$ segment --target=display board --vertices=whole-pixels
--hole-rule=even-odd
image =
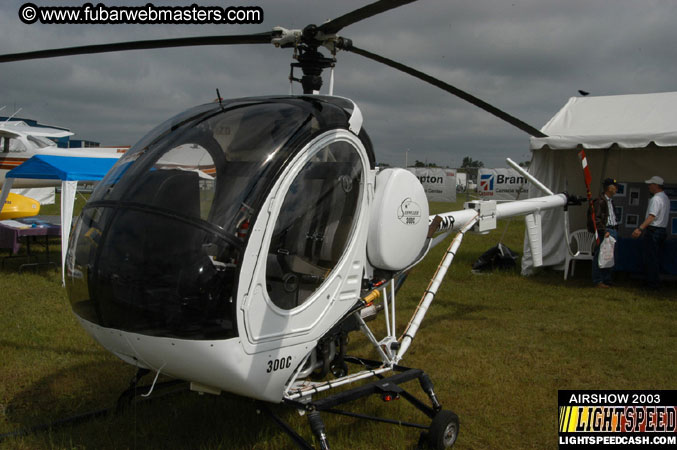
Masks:
[[[55,187],[45,187],[43,188],[28,188],[12,189],[11,191],[12,193],[22,195],[33,199],[38,201],[42,205],[50,205],[55,203]]]
[[[413,167],[407,169],[416,176],[424,187],[428,201],[441,202],[456,202],[456,170],[452,169]]]
[[[617,194],[612,199],[618,224],[618,235],[622,238],[630,238],[633,231],[645,220],[648,203],[651,196],[648,190],[648,184],[641,182],[619,182]],[[664,186],[664,190],[670,200],[670,209],[667,230],[667,239],[677,239],[677,185],[668,185]]]
[[[478,185],[477,190],[480,197],[489,200],[514,200],[527,198],[528,184],[526,178],[513,169],[509,168],[479,168]]]

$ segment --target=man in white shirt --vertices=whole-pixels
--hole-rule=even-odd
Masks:
[[[642,224],[632,232],[632,238],[638,238],[642,235],[642,253],[647,286],[650,289],[658,289],[660,286],[660,264],[662,248],[667,236],[667,229],[670,206],[669,199],[663,190],[664,179],[658,176],[654,176],[645,182],[648,186],[649,192],[653,195],[649,202],[646,217]]]

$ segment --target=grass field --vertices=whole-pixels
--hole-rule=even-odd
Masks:
[[[662,292],[649,294],[639,289],[640,282],[618,273],[615,288],[602,291],[591,287],[588,264],[578,262],[575,278],[563,282],[561,272],[546,271],[525,279],[516,270],[473,276],[469,266],[486,250],[497,243],[505,228],[505,222],[487,236],[468,234],[403,364],[424,369],[431,376],[443,406],[456,412],[461,420],[457,449],[557,449],[557,389],[677,389],[675,365],[677,358],[677,287],[671,282]],[[71,311],[57,270],[19,273],[13,260],[0,273],[2,312],[0,316],[0,435],[92,410],[111,407],[134,374],[134,370],[100,348],[78,324]],[[227,394],[218,397],[185,392],[133,405],[122,413],[23,436],[4,438],[0,449],[167,449],[268,449],[295,448],[289,439],[263,415],[258,414],[255,402]],[[367,422],[345,417],[323,415],[333,449],[415,449],[419,433],[413,429]],[[398,295],[398,329],[401,333],[445,250],[441,244],[414,270]],[[351,404],[351,411],[381,414],[402,420],[427,423],[420,413],[403,400],[385,404],[375,398]],[[503,243],[521,254],[524,229],[522,220],[511,221]],[[279,406],[272,407],[307,439],[312,438],[305,418]],[[358,354],[374,357],[361,337],[350,341]],[[417,382],[404,386],[419,395]]]

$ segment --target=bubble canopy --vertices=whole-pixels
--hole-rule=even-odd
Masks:
[[[348,129],[353,106],[351,101],[333,97],[303,96],[251,98],[212,103],[196,107],[176,116],[155,128],[124,155],[96,188],[82,212],[69,246],[67,261],[67,288],[73,311],[81,318],[101,326],[153,336],[205,340],[230,338],[238,335],[235,317],[237,284],[249,230],[273,186],[297,154],[314,138],[332,129]],[[367,135],[362,131],[359,136],[374,166],[373,151]]]

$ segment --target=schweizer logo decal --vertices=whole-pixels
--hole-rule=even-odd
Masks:
[[[419,205],[410,198],[406,198],[401,204],[399,208],[397,214],[400,221],[406,225],[415,225],[420,221],[421,217],[421,209]]]

